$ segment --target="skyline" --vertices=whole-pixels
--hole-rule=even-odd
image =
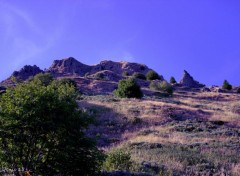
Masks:
[[[25,65],[37,65],[42,69],[50,67],[54,60],[69,57],[73,57],[85,64],[91,65],[99,63],[102,60],[125,61],[141,63],[155,70],[167,80],[173,75],[178,82],[183,74],[183,70],[187,70],[196,80],[207,85],[221,85],[226,78],[232,84],[237,86],[240,85],[240,80],[238,76],[240,72],[240,23],[238,22],[240,18],[240,2],[236,0],[224,1],[213,0],[209,1],[205,0],[198,1],[182,0],[171,0],[166,2],[162,0],[132,0],[128,1],[112,0],[94,0],[90,1],[82,0],[71,1],[71,2],[65,0],[57,1],[56,0],[35,2],[26,0],[21,2],[15,0],[9,1],[0,0],[0,37],[2,41],[0,44],[1,58],[1,69],[0,80],[3,80],[10,76],[13,71],[18,70]]]

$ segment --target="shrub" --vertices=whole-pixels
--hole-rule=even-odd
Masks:
[[[68,84],[76,88],[77,88],[77,84],[73,79],[67,78],[63,78],[57,81],[58,82],[60,83],[58,84],[64,84],[62,85],[67,84]]]
[[[226,80],[225,79],[222,87],[224,89],[231,90],[232,89],[232,85],[230,84],[228,84],[230,83]]]
[[[172,76],[170,79],[170,83],[173,84],[177,83],[174,77]]]
[[[37,84],[45,86],[49,85],[53,80],[53,76],[49,73],[39,73],[41,74],[37,74],[37,75],[33,77],[33,81],[36,85]]]
[[[114,171],[116,170],[129,171],[133,163],[131,160],[131,156],[130,153],[126,152],[125,152],[122,150],[118,149],[118,150],[113,151],[109,153],[106,159],[106,160],[103,165],[103,169],[107,171]]]
[[[133,75],[133,77],[139,79],[146,80],[146,76],[144,74],[137,72],[136,71]]]
[[[160,77],[157,72],[156,72],[152,70],[150,70],[147,74],[146,76],[147,80],[153,80],[160,79]]]
[[[240,93],[240,86],[237,90],[237,93]]]
[[[122,76],[129,76],[129,73],[126,71],[125,70],[122,74]]]
[[[174,94],[173,93],[173,89],[171,85],[166,81],[164,80],[165,81],[157,82],[151,82],[150,87],[152,89],[165,92],[169,94],[170,95]]]
[[[121,80],[119,81],[118,86],[118,90],[117,88],[114,92],[114,94],[117,96],[121,98],[141,98],[143,96],[142,92],[140,88],[137,84],[134,79],[130,78],[131,79]]]
[[[104,78],[104,74],[102,73],[96,73],[95,75],[95,79],[99,80],[103,80]]]

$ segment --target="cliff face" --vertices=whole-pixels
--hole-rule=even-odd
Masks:
[[[47,71],[54,74],[55,75],[73,75],[84,76],[86,73],[91,71],[91,66],[90,66],[83,64],[77,60],[72,57],[70,57],[65,59],[59,60],[55,60],[52,65]]]

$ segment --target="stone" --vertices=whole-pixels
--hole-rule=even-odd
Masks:
[[[87,73],[91,71],[91,66],[90,66],[83,64],[74,58],[72,57],[70,57],[65,59],[59,60],[54,60],[53,65],[52,63],[51,67],[46,71],[51,73],[55,76],[61,76],[74,75],[83,76]]]
[[[38,74],[43,72],[43,70],[42,70],[38,67],[35,65],[33,66],[28,65],[24,66],[21,70],[20,68],[20,71],[14,71],[12,75],[14,77],[20,80],[25,80],[32,76],[34,76]]]
[[[183,87],[194,88],[200,88],[206,86],[202,84],[193,79],[193,77],[185,70],[184,69],[184,74],[182,79],[181,79],[180,83]]]

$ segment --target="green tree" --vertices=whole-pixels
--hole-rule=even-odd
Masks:
[[[160,79],[160,77],[157,72],[156,72],[152,70],[150,70],[146,75],[147,80],[155,80]]]
[[[173,84],[177,83],[174,77],[172,76],[170,79],[170,83]]]
[[[43,82],[39,81],[38,76],[28,83],[20,84],[11,89],[9,88],[6,93],[1,96],[0,103],[0,165],[14,171],[14,175],[19,176],[24,173],[29,172],[33,175],[98,175],[103,157],[102,153],[97,149],[94,141],[86,136],[84,132],[88,125],[92,122],[91,118],[78,109],[77,101],[75,101],[76,93],[74,86],[70,84],[57,84],[53,82],[47,84],[43,78]]]
[[[118,90],[117,88],[114,92],[114,94],[117,96],[121,98],[141,98],[143,95],[141,90],[139,86],[135,81],[134,79],[130,78],[131,79],[121,80],[119,81],[118,86]]]
[[[232,89],[232,85],[226,80],[224,80],[222,88],[224,89],[231,90]]]
[[[49,73],[40,73],[38,74],[32,78],[33,80],[30,79],[31,82],[32,80],[35,84],[47,86],[48,85],[53,81],[53,76]]]
[[[73,79],[67,78],[64,78],[60,79],[54,82],[61,84],[59,85],[66,84],[71,85],[75,88],[77,89],[77,84]]]

